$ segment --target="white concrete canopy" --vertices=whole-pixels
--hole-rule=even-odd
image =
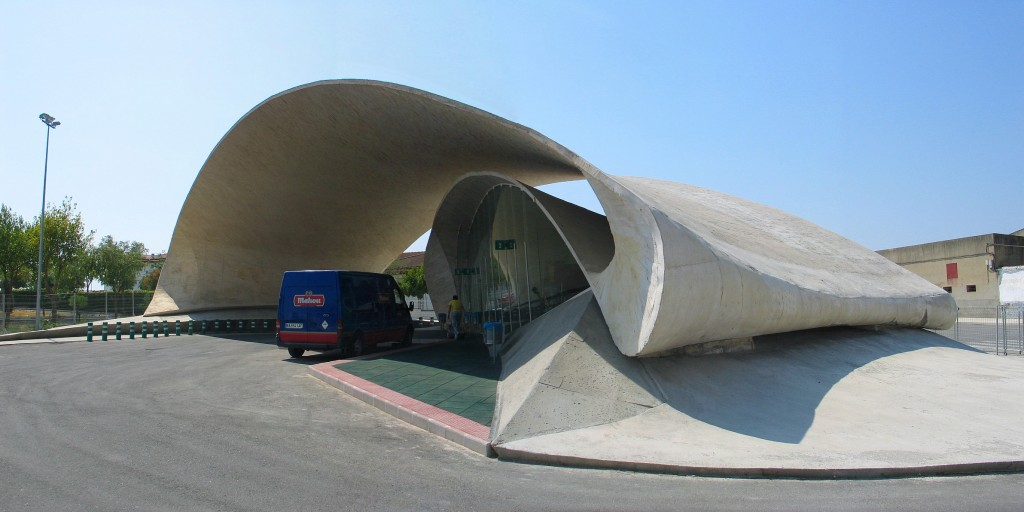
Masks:
[[[394,84],[353,80],[311,83],[273,96],[250,111],[221,140],[201,170],[182,209],[157,291],[147,315],[233,308],[273,307],[282,271],[303,268],[334,268],[380,271],[435,222],[466,222],[491,181],[528,187],[585,177],[593,188],[608,217],[573,214],[574,208],[543,194],[532,194],[586,273],[616,346],[627,356],[657,355],[693,344],[836,325],[879,325],[942,328],[952,325],[956,307],[947,293],[865,248],[813,224],[771,208],[720,193],[671,182],[608,175],[557,143],[530,129],[445,98]],[[441,293],[450,285],[451,240],[434,232],[427,253],[428,284]],[[458,219],[445,213],[446,208],[469,213]],[[460,181],[476,175],[491,177]]]
[[[239,120],[215,147],[196,179],[180,213],[158,287],[146,314],[254,307],[273,307],[284,270],[327,268],[380,271],[429,228],[437,205],[454,182],[465,174],[482,170],[498,171],[527,184],[536,185],[582,178],[567,151],[528,129],[479,110],[435,95],[394,84],[357,80],[333,80],[304,85],[270,97]]]
[[[1017,397],[1024,384],[1024,360],[986,354],[924,329],[838,327],[754,337],[752,351],[701,356],[678,354],[654,358],[629,358],[615,351],[592,293],[586,291],[515,333],[510,349],[504,354],[491,433],[492,446],[502,459],[595,467],[723,476],[856,477],[909,476],[1023,470],[1024,462],[1024,405]]]

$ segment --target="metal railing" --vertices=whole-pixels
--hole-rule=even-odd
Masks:
[[[996,348],[998,353],[1000,340],[1002,343],[1003,355],[1007,355],[1011,342],[1016,349],[1019,356],[1024,354],[1024,305],[1001,305],[997,318],[997,343]]]
[[[152,297],[152,292],[130,291],[121,293],[109,292],[79,292],[44,295],[42,299],[43,328],[48,328],[141,315],[146,309]],[[0,294],[0,334],[30,331],[35,329],[36,296],[34,292],[16,292],[12,294]]]
[[[1013,354],[1024,355],[1024,304],[1014,303],[987,308],[959,308],[955,325],[952,329],[934,331],[940,334],[988,353],[1007,355]]]

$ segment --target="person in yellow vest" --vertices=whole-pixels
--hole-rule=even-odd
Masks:
[[[448,304],[449,334],[449,338],[459,339],[460,333],[461,322],[464,309],[463,305],[456,294]]]

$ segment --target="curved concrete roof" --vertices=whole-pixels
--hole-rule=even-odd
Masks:
[[[568,151],[531,130],[471,107],[425,92],[393,84],[358,80],[335,80],[304,85],[273,96],[251,110],[228,131],[205,162],[181,210],[161,278],[148,314],[259,306],[275,307],[282,271],[300,268],[340,268],[380,271],[430,227],[436,207],[454,182],[466,173],[484,170],[500,172],[524,183],[536,185],[582,178]]]
[[[940,328],[953,324],[956,303],[945,292],[867,249],[815,225],[772,208],[708,190],[671,182],[608,175],[563,147],[532,130],[471,107],[425,92],[388,83],[345,80],[313,83],[278,94],[250,111],[226,134],[205,163],[183,207],[149,314],[274,305],[281,271],[300,268],[341,268],[380,271],[438,219],[443,223],[467,222],[484,192],[496,183],[523,184],[523,189],[557,181],[587,178],[605,209],[607,220],[577,215],[561,201],[531,192],[583,267],[617,348],[627,355],[650,355],[697,343],[836,325],[893,325]],[[427,252],[428,282],[436,292],[451,288],[449,235],[434,231]],[[470,214],[461,217],[445,214],[445,203]],[[465,176],[485,176],[459,183]]]

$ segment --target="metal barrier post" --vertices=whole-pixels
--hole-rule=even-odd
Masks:
[[[188,323],[188,335],[190,336],[194,335],[194,320],[190,319]]]
[[[207,322],[206,320],[202,320],[200,326],[200,333],[204,335],[207,333]]]
[[[214,320],[213,324],[213,328],[214,332],[218,332],[220,329],[219,324],[219,320]]]
[[[135,337],[135,323],[134,321],[130,321],[129,326],[129,339],[134,341]]]
[[[954,339],[961,342],[959,333],[960,321],[960,309],[958,306],[957,310],[957,314],[954,326]]]
[[[87,342],[92,342],[93,340],[93,322],[88,322],[87,327]]]
[[[1000,322],[1002,322],[1002,330],[1001,330],[1003,345],[1003,355],[1007,355],[1006,322],[1006,311],[1005,307],[1000,306],[997,307],[996,324],[996,352],[999,353],[1000,329]]]
[[[121,341],[122,325],[122,324],[119,320],[117,323],[116,321],[115,332],[115,340]]]
[[[164,320],[163,323],[163,333],[164,337],[168,337],[169,336],[169,332],[168,321]]]
[[[108,323],[103,321],[102,325],[102,329],[101,333],[102,337],[102,341],[107,341],[108,335]]]
[[[180,320],[175,320],[175,336],[181,336],[181,324]]]
[[[147,336],[148,323],[147,321],[143,321],[141,327],[141,337],[146,340]]]
[[[1019,355],[1024,355],[1024,305],[1018,307],[1018,341]]]

